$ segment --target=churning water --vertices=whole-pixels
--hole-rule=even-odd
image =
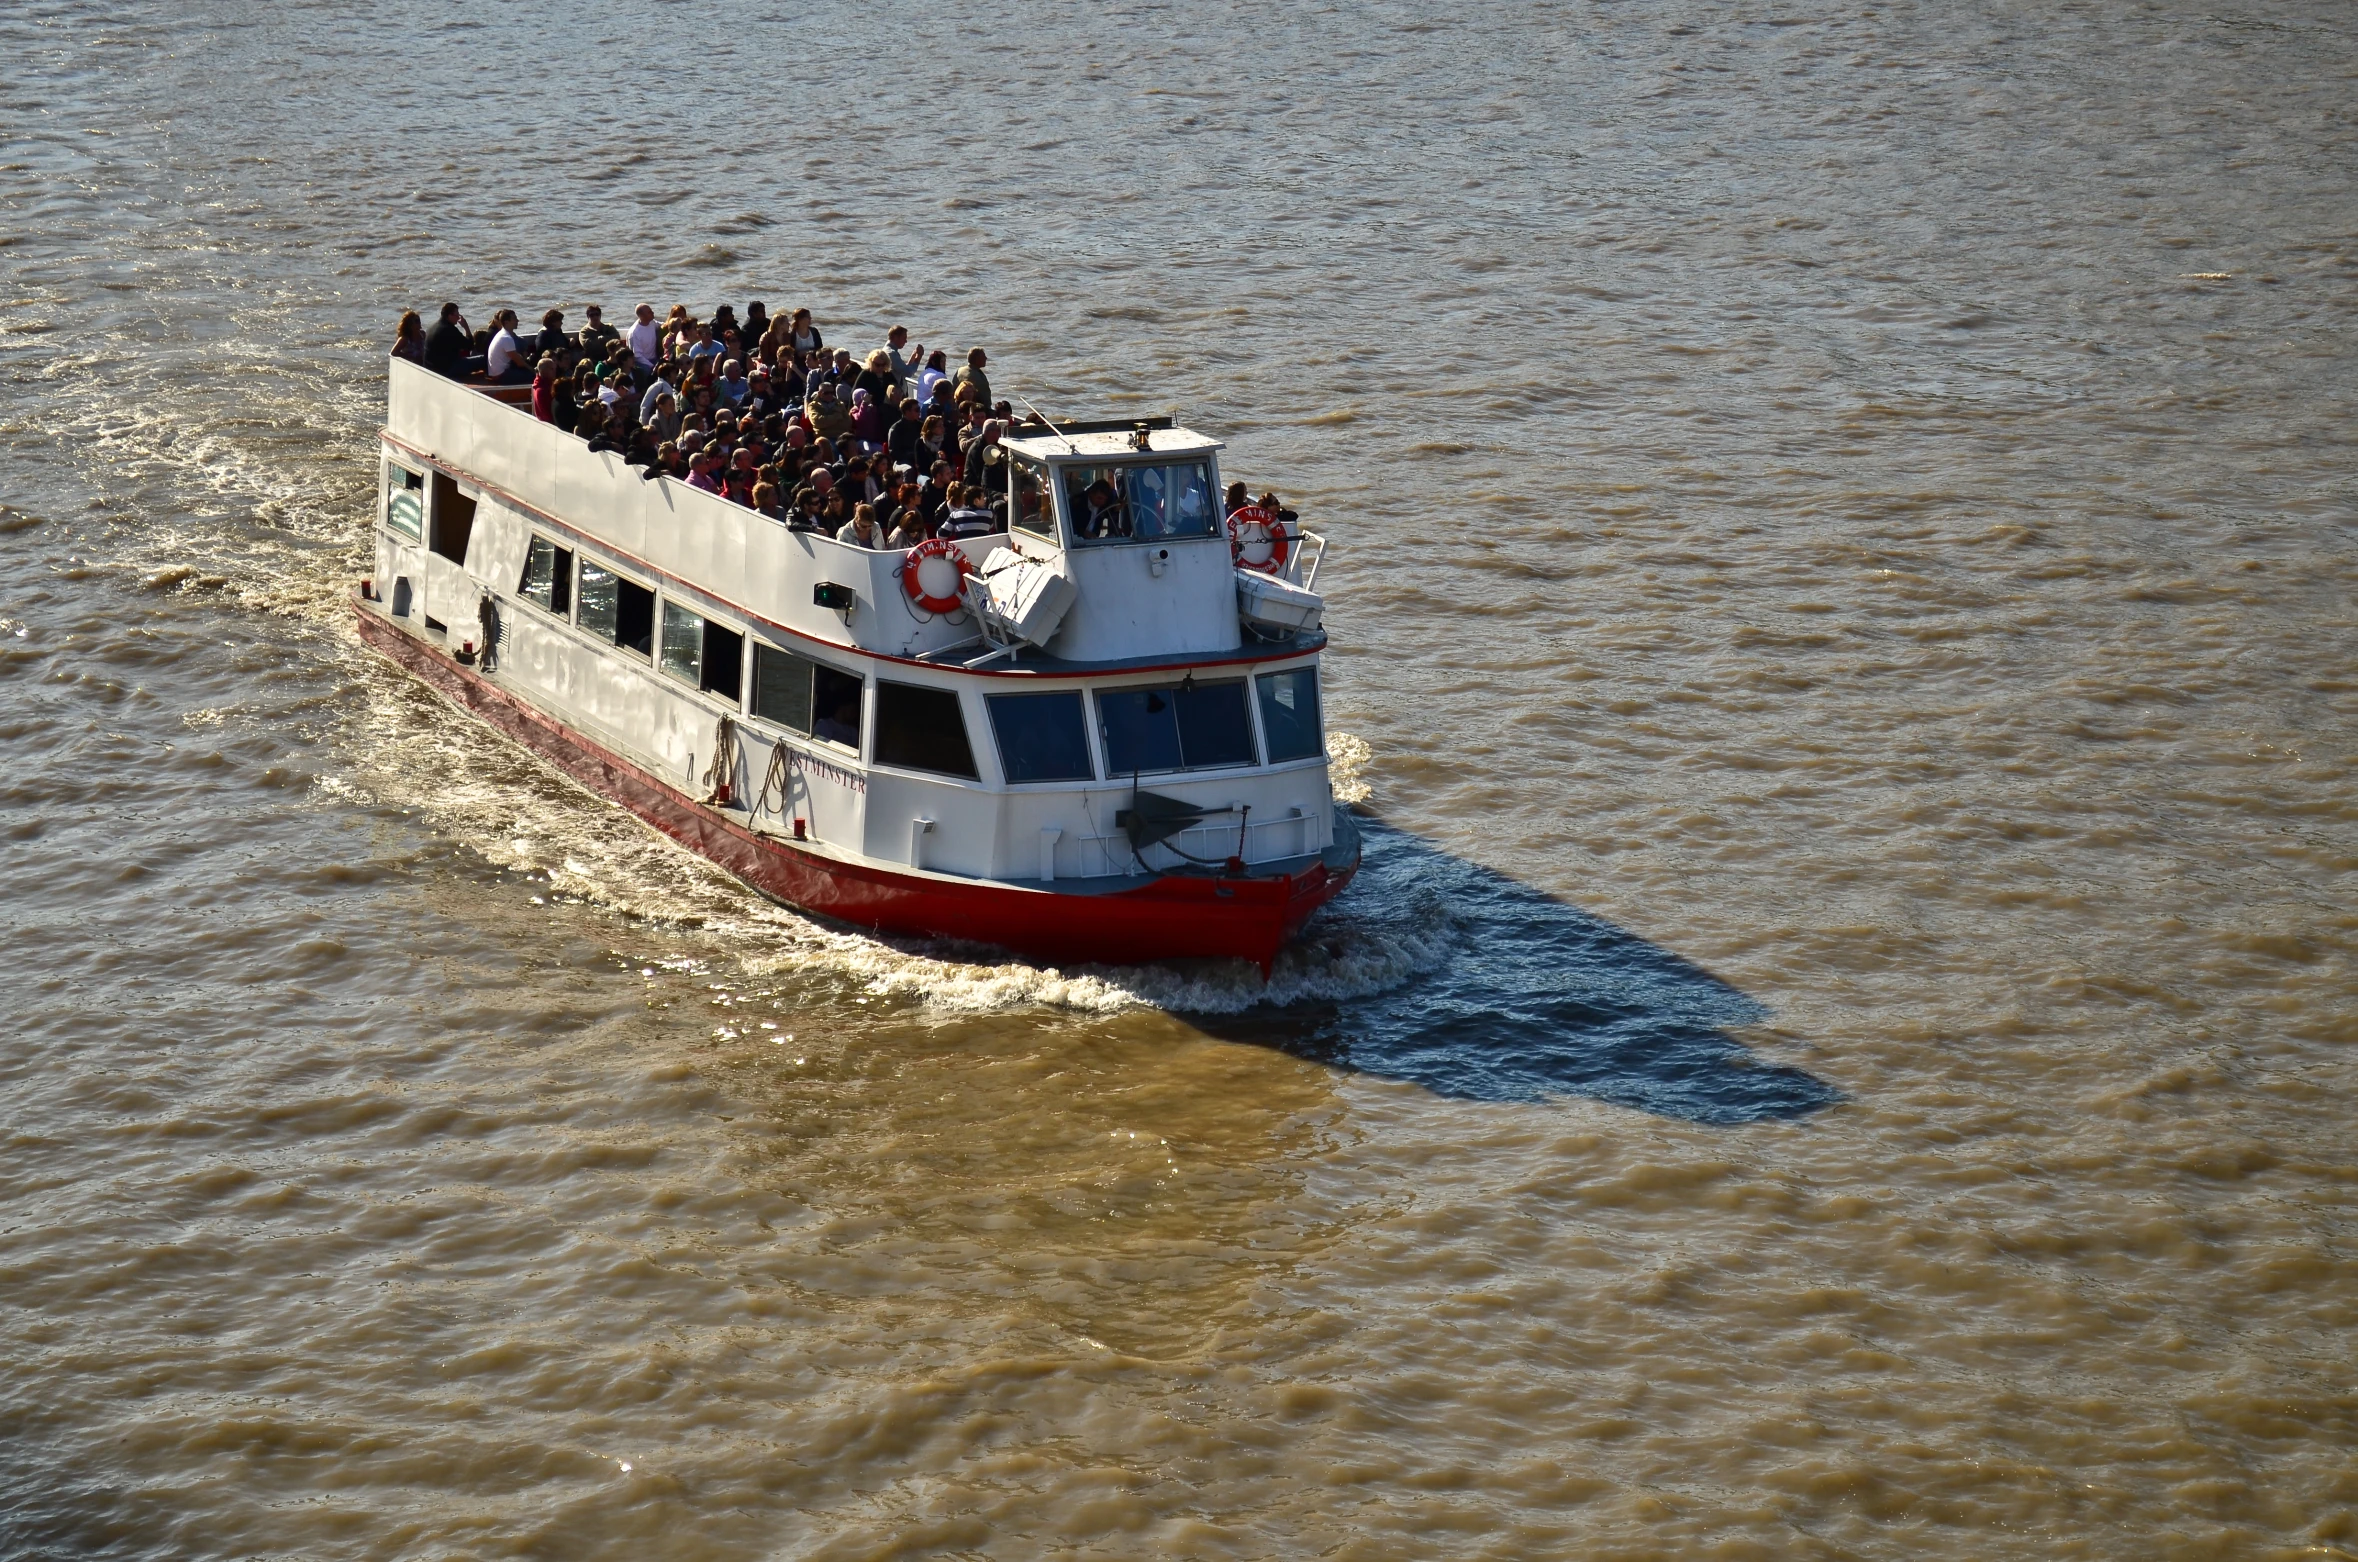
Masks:
[[[51,3],[0,9],[0,998],[0,1553],[49,1557],[2348,1557],[2358,1554],[2353,964],[2358,38],[2340,5],[1475,5],[998,7]],[[493,739],[355,648],[338,597],[363,563],[385,345],[398,309],[760,298],[863,347],[896,320],[1055,407],[1180,410],[1335,539],[1328,698],[1342,780],[1372,812],[1368,872],[1277,969],[1051,971],[847,935],[764,903]]]

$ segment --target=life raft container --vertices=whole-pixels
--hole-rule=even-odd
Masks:
[[[935,538],[924,540],[908,551],[899,568],[902,584],[912,606],[929,614],[942,615],[956,611],[964,605],[960,593],[965,573],[965,559],[961,551],[949,539]],[[938,567],[927,569],[939,561]]]
[[[1228,516],[1227,525],[1233,560],[1238,566],[1273,574],[1284,569],[1290,554],[1290,543],[1281,518],[1265,506],[1256,504],[1241,507]]]

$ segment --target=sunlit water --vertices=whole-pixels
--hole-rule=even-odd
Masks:
[[[1731,16],[1699,6],[643,9],[522,3],[455,12],[382,7],[20,4],[0,12],[0,998],[0,1554],[54,1557],[2325,1557],[2358,1555],[2352,781],[2358,39],[2338,6],[1902,7]],[[1049,971],[844,934],[761,901],[491,738],[354,646],[338,597],[363,564],[383,347],[400,307],[804,303],[856,346],[896,319],[1057,408],[1181,410],[1334,538],[1328,699],[1343,783],[1372,812],[1368,871],[1276,970]]]

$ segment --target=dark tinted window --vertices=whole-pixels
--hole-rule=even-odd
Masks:
[[[618,576],[596,564],[584,559],[580,567],[578,624],[582,629],[609,641],[613,640],[616,621]]]
[[[875,746],[875,762],[973,779],[978,777],[957,694],[952,691],[880,681]]]
[[[1092,766],[1085,733],[1082,699],[1078,690],[987,696],[986,703],[1008,782],[1091,780]]]
[[[1135,772],[1251,765],[1255,758],[1242,680],[1099,692],[1097,698],[1109,769],[1116,776]]]
[[[1304,668],[1259,676],[1258,683],[1261,718],[1270,763],[1313,757],[1323,752],[1316,668]]]
[[[732,702],[740,700],[743,635],[708,621],[704,634],[701,687]]]
[[[614,643],[636,651],[643,656],[651,656],[655,611],[655,594],[651,590],[624,579],[617,582],[617,605]]]
[[[812,735],[857,750],[860,745],[864,686],[861,678],[821,664],[813,664]]]
[[[754,649],[754,692],[752,712],[755,716],[807,735],[812,727],[812,663],[798,656],[757,642]]]

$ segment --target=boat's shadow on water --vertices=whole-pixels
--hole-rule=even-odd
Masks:
[[[1767,1019],[1762,1003],[1678,955],[1510,877],[1461,860],[1413,834],[1364,818],[1365,854],[1357,882],[1308,932],[1277,973],[1280,996],[1297,973],[1311,994],[1321,965],[1339,969],[1380,950],[1419,969],[1406,980],[1364,997],[1304,997],[1231,1015],[1190,1016],[1206,1032],[1464,1099],[1506,1102],[1579,1095],[1702,1124],[1731,1124],[1801,1116],[1841,1100],[1840,1092],[1802,1069],[1761,1060],[1728,1030]]]

